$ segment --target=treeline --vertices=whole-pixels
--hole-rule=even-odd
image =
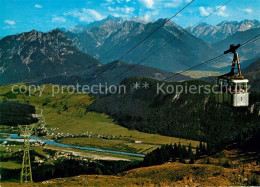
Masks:
[[[14,161],[20,163],[22,163],[24,152],[23,150],[19,151],[18,151],[11,154],[12,155],[4,154],[0,155],[0,160],[5,162],[10,161]],[[42,155],[38,153],[34,150],[30,150],[30,157],[31,161],[34,161],[35,159],[35,157],[38,157],[42,159],[46,158]]]
[[[178,162],[186,164],[194,164],[195,160],[199,158],[200,156],[208,154],[208,150],[206,144],[201,142],[200,143],[196,148],[195,148],[190,145],[188,146],[181,145],[180,143],[176,144],[169,144],[163,145],[148,153],[145,157],[142,162],[136,162],[132,163],[129,165],[124,169],[123,170],[125,171],[141,167],[145,167],[164,164],[164,163],[169,162]]]
[[[260,156],[260,130],[252,132],[249,134],[244,133],[240,135],[239,135],[236,141],[237,141],[238,147],[239,148],[247,152],[255,152],[259,154],[259,158]]]
[[[246,133],[258,129],[260,125],[259,115],[255,114],[250,114],[246,107],[236,108],[226,105],[215,103],[215,94],[205,93],[205,87],[200,89],[200,93],[190,94],[192,93],[183,93],[179,94],[175,91],[170,94],[159,92],[157,95],[157,88],[155,86],[145,91],[130,95],[118,95],[114,94],[106,96],[89,106],[88,110],[92,110],[105,113],[111,116],[120,125],[130,129],[135,129],[139,131],[150,133],[196,140],[200,141],[207,142],[208,148],[212,150],[212,152],[222,148],[224,144],[237,138],[242,133]],[[177,83],[166,83],[144,78],[127,78],[122,84],[126,85],[127,90],[131,90],[131,84],[134,82],[148,82],[150,85],[159,83],[159,85],[164,84],[162,90],[166,90],[168,86],[172,86],[176,89],[176,85],[181,85],[188,90],[190,86],[204,86],[209,84],[201,81],[193,81]],[[250,95],[250,102],[255,102],[260,100],[260,93],[255,93]],[[105,103],[111,103],[111,101],[117,101],[107,105]]]
[[[85,174],[110,175],[114,175],[130,169],[149,166],[158,165],[162,164],[166,162],[177,162],[193,164],[196,159],[203,155],[207,153],[207,148],[204,143],[200,143],[200,145],[195,148],[190,145],[186,146],[180,144],[171,144],[163,145],[147,154],[143,160],[143,161],[130,162],[126,161],[94,161],[90,159],[85,161],[81,160],[74,159],[60,158],[52,163],[48,164],[38,164],[34,162],[36,156],[46,160],[46,158],[33,150],[30,151],[30,155],[32,163],[32,167],[33,181],[37,182],[46,180],[54,178],[67,177],[75,176]],[[3,181],[12,179],[19,180],[21,169],[2,169],[0,172]],[[21,164],[23,153],[23,151],[18,151],[20,152],[13,153],[9,156],[1,156],[1,161],[14,161]],[[52,155],[55,155],[55,151],[45,149],[44,151]]]
[[[62,158],[55,161],[54,164],[45,164],[40,166],[36,166],[32,168],[33,175],[33,179],[35,182],[40,181],[46,180],[54,178],[67,177],[75,176],[84,174],[85,175],[95,174],[98,175],[114,175],[122,171],[122,167],[123,168],[130,164],[129,162],[125,161],[92,161],[94,160],[85,161],[70,159]]]
[[[144,159],[139,165],[140,166],[149,166],[162,164],[166,162],[175,162],[177,161],[181,163],[185,163],[194,164],[195,159],[200,158],[198,157],[207,153],[207,149],[205,144],[204,143],[200,143],[200,145],[196,147],[196,150],[191,147],[193,146],[189,145],[188,147],[180,144],[180,142],[177,146],[176,142],[174,145],[170,144],[164,145],[154,150],[146,155]]]
[[[39,153],[34,150],[30,150],[30,157],[32,165],[32,176],[34,182],[42,181],[54,178],[68,177],[85,174],[109,175],[113,175],[117,174],[121,172],[132,163],[128,161],[115,161],[97,160],[89,159],[85,160],[81,160],[77,159],[77,156],[70,155],[70,158],[61,157],[54,161],[41,164],[35,162],[37,157],[43,160],[48,161],[49,158]],[[21,172],[21,169],[11,169],[1,168],[0,171],[1,181],[11,180],[15,180],[19,181]],[[4,162],[8,161],[12,161],[18,163],[22,165],[23,154],[23,150],[6,155],[0,155],[0,160]],[[56,150],[44,149],[42,150],[51,156],[55,156]]]
[[[61,158],[57,160],[52,164],[43,164],[41,165],[33,163],[32,166],[32,173],[33,181],[36,182],[47,180],[55,178],[59,178],[75,176],[84,174],[86,175],[91,174],[102,175],[114,175],[122,171],[122,168],[124,168],[130,164],[130,162],[124,161],[91,161],[93,160],[84,161],[71,159]],[[20,177],[21,169],[3,169],[3,167],[0,171],[2,181],[10,180],[14,180],[19,181]]]
[[[15,101],[2,101],[4,102],[0,102],[0,125],[4,125],[17,126],[18,124],[25,125],[33,123],[35,123],[39,120],[35,118],[33,118],[32,115],[30,115],[35,113],[35,107],[31,105],[27,104],[20,103]]]

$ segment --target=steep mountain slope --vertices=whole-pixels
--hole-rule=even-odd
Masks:
[[[256,161],[255,156],[242,152],[239,150],[225,150],[215,154],[211,157],[207,156],[196,161],[195,164],[184,164],[177,162],[171,162],[160,165],[133,169],[120,173],[117,175],[81,175],[70,177],[52,179],[35,183],[34,186],[45,186],[43,185],[60,186],[114,186],[259,186],[260,182],[260,178],[258,174],[260,172],[260,168]],[[19,183],[9,182],[7,183],[2,183],[3,187],[15,186]],[[26,185],[20,184],[22,186],[28,186],[26,183]]]
[[[45,33],[40,32],[33,30],[33,31],[16,35],[8,36],[0,40],[0,84],[7,84],[25,81],[36,81],[46,77],[60,75],[71,75],[76,74],[80,75],[84,72],[89,71],[97,67],[100,63],[95,59],[79,51],[63,32],[55,30]]]
[[[244,31],[255,28],[259,28],[260,26],[260,22],[257,20],[245,20],[240,22],[234,21],[229,22],[227,21],[221,22],[221,23],[215,26],[209,25],[205,23],[202,23],[195,27],[191,29],[191,33],[197,37],[202,39],[207,42],[211,43],[215,43],[227,38],[228,37],[234,34],[238,31]]]
[[[64,85],[65,84],[74,85],[77,83],[81,85],[90,84],[92,85],[101,83],[102,84],[114,84],[116,85],[120,83],[126,78],[135,76],[139,76],[156,79],[157,80],[161,80],[171,76],[172,76],[176,77],[173,79],[169,79],[170,82],[171,80],[178,81],[188,80],[192,79],[188,76],[182,75],[178,75],[178,76],[174,73],[172,73],[158,69],[150,67],[139,65],[134,65],[121,62],[117,62],[112,68],[108,69],[107,68],[107,67],[111,66],[111,63],[104,65],[100,66],[93,72],[78,76],[76,75],[72,76],[62,75],[53,77],[49,77],[41,80],[38,82],[41,84],[50,84],[48,83],[56,84],[60,84]],[[106,69],[107,69],[107,70],[94,80],[90,83],[90,80],[95,76],[100,73]]]
[[[161,69],[175,72],[194,65],[203,60],[210,58],[216,54],[215,50],[210,45],[188,33],[183,34],[183,30],[183,29],[174,23],[170,22],[153,35],[129,54],[122,60],[129,63],[136,63],[143,58],[147,56],[174,38],[174,41],[154,55],[143,62],[142,64],[145,65]],[[156,28],[166,20],[160,19],[155,22],[144,24],[139,22],[131,21],[125,21],[115,26],[114,22],[108,20],[100,26],[92,28],[83,33],[77,34],[67,33],[68,35],[73,41],[82,51],[91,55],[98,59],[103,63],[107,63],[117,59],[127,51],[152,32]],[[180,37],[176,37],[181,34],[182,34]]]
[[[245,31],[239,31],[223,40],[213,45],[216,49],[220,51],[224,51],[228,49],[231,43],[232,44],[236,44],[241,43],[241,44],[246,41],[247,41],[257,35],[260,34],[260,28],[254,28],[256,29],[252,29]],[[256,40],[256,41],[244,47],[239,49],[239,51],[238,51],[241,58],[241,60],[245,60],[252,59],[260,57],[260,40]]]
[[[250,83],[251,86],[250,91],[258,91],[259,93],[260,89],[260,59],[259,59],[253,63],[244,70],[244,73],[245,77],[249,79]]]
[[[155,68],[139,65],[135,65],[121,62],[117,62],[113,67],[109,69],[100,76],[99,80],[97,79],[98,82],[106,82],[111,80],[110,84],[117,84],[121,83],[124,79],[129,77],[140,76],[157,80],[161,80],[167,78],[171,76],[172,76],[176,77],[173,79],[169,79],[169,81],[172,80],[179,81],[188,80],[192,79],[188,76],[182,75],[176,75],[176,73],[173,73]],[[100,68],[101,71],[111,65],[111,63],[104,65],[104,67]],[[95,74],[91,75],[94,76],[94,75]]]
[[[126,95],[110,95],[97,101],[89,108],[97,111],[106,113],[110,115],[121,125],[128,128],[151,133],[156,133],[171,136],[199,140],[208,140],[208,145],[213,142],[217,147],[222,143],[236,138],[239,133],[244,132],[248,132],[248,128],[256,127],[260,124],[257,116],[247,114],[247,108],[235,108],[227,105],[223,105],[215,103],[214,94],[209,94],[207,89],[212,87],[203,81],[193,81],[177,83],[166,83],[144,78],[128,78],[121,83],[126,85],[128,91]],[[143,83],[147,82],[151,85],[154,84],[157,86],[152,87],[145,91],[141,91],[136,94],[131,94],[133,91],[132,84],[136,82]],[[249,98],[251,103],[259,101],[259,93],[257,96]],[[181,88],[182,86],[183,92],[181,93]],[[194,85],[196,92],[194,92]],[[189,92],[191,88],[193,91]]]

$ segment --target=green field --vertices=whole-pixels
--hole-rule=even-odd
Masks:
[[[23,149],[23,145],[21,144],[17,145],[17,144],[15,141],[14,143],[12,142],[8,142],[9,146],[5,146],[5,148],[2,144],[0,147],[0,153],[2,156],[7,155],[9,155],[11,153],[16,152]],[[10,145],[14,145],[14,146],[10,146]],[[15,145],[13,144],[15,143]]]
[[[2,162],[1,160],[0,164],[0,168],[9,169],[20,169],[21,168],[21,164],[16,162],[10,161],[6,162]]]
[[[215,71],[202,71],[194,70],[192,71],[191,71],[183,73],[183,75],[189,76],[195,79],[203,78],[204,77],[219,76],[221,75],[221,72]]]
[[[91,132],[92,137],[90,138],[85,137],[81,138],[63,138],[58,141],[68,144],[99,148],[144,154],[154,149],[163,144],[177,143],[179,142],[184,145],[191,143],[194,148],[198,145],[198,141],[187,140],[178,138],[163,136],[156,134],[150,134],[128,129],[118,125],[108,116],[104,114],[86,111],[86,107],[94,101],[94,98],[84,94],[74,94],[72,95],[66,92],[58,94],[52,97],[52,85],[45,85],[44,92],[40,98],[38,92],[31,96],[24,94],[17,94],[15,98],[8,98],[5,96],[0,96],[0,100],[18,100],[25,103],[29,103],[40,109],[43,109],[43,113],[45,117],[46,123],[50,133],[54,133],[56,135],[59,133],[69,133],[74,135],[78,135]],[[0,86],[1,95],[11,91],[11,86]],[[116,138],[106,139],[98,138],[98,136],[111,136]],[[143,141],[139,144],[135,143],[135,141]],[[47,136],[48,140],[53,137]],[[54,130],[53,128],[58,128]],[[37,110],[38,113],[40,110]]]

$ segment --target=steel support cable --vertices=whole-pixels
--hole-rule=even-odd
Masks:
[[[181,72],[170,76],[160,81],[166,81],[170,79],[175,78],[181,75],[194,69],[209,63],[213,61],[217,60],[224,57],[225,56],[229,54],[229,53],[225,54],[222,54],[217,56],[213,58],[196,65],[192,67],[187,69],[188,70],[181,71]],[[126,96],[121,97],[110,102],[105,105],[104,105],[100,107],[96,109],[99,109],[106,107],[104,106],[110,105],[110,104],[122,99],[129,97],[133,95],[135,95],[139,93],[147,91],[149,89],[143,89],[136,91],[129,95],[124,95]],[[241,43],[241,47],[243,47],[259,39],[260,34],[257,35],[243,43],[242,45]],[[156,84],[153,84],[149,87],[152,87],[158,83],[154,83]]]
[[[187,28],[187,30],[183,29],[181,33],[181,34],[178,35],[174,38],[165,44],[163,45],[159,48],[144,58],[137,63],[132,66],[128,69],[121,73],[117,76],[108,82],[109,83],[110,83],[114,80],[121,77],[121,75],[122,75],[129,71],[133,69],[138,65],[140,64],[153,55],[164,48],[165,47],[174,41],[182,35],[189,32],[186,31],[189,30],[194,27],[201,23],[202,22],[207,18],[216,12],[223,7],[228,4],[231,0],[229,0],[227,1],[221,6],[220,6],[213,11],[208,15],[206,16],[202,19],[193,25]]]

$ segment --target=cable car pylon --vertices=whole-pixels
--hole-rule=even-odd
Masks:
[[[18,125],[18,127],[20,130],[20,136],[24,137],[24,152],[23,156],[22,167],[21,174],[20,183],[28,183],[33,182],[32,179],[32,174],[30,158],[30,144],[29,139],[32,134],[33,134],[34,124],[30,125]]]

